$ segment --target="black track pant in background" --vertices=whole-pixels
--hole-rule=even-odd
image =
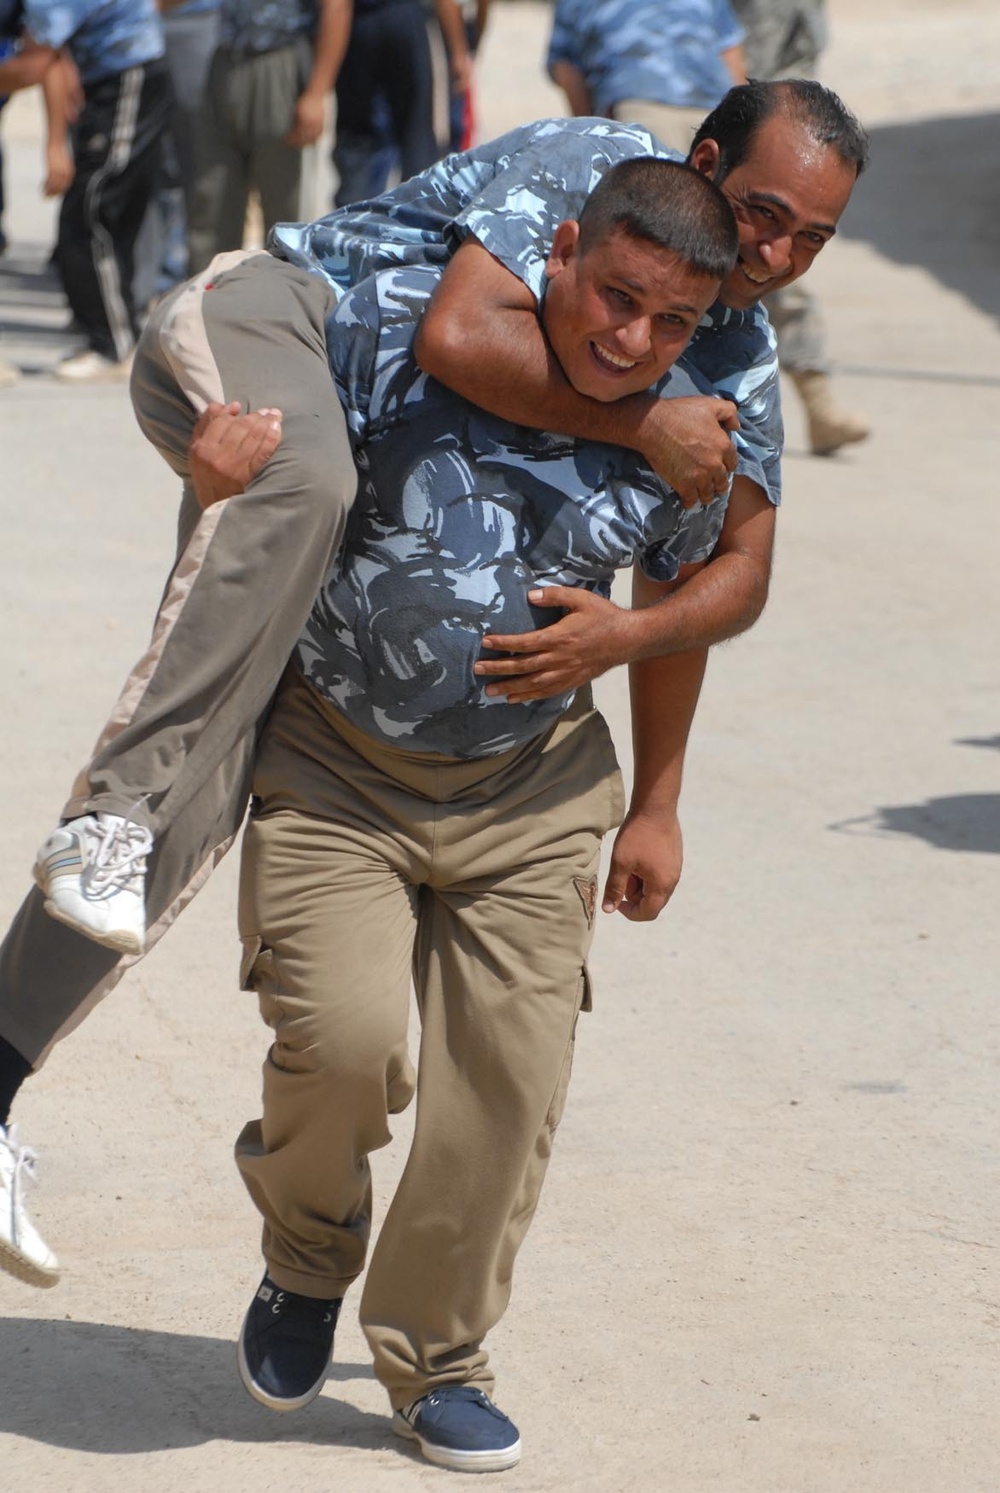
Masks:
[[[76,176],[62,203],[55,259],[70,306],[94,350],[118,362],[128,357],[138,333],[132,290],[135,241],[158,180],[162,138],[170,106],[169,79],[162,61],[126,70],[86,86],[84,107],[75,130]]]

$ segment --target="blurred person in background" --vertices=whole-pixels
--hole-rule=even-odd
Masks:
[[[814,455],[830,455],[845,445],[862,441],[870,435],[870,426],[860,415],[841,409],[833,393],[823,317],[815,295],[800,283],[771,293],[763,299],[777,337],[780,366],[789,376],[801,400],[806,415],[809,445]],[[816,75],[819,56],[827,41],[825,0],[732,0],[733,6],[746,31],[745,52],[748,76],[766,80]]]
[[[449,146],[449,151],[463,151],[471,147],[475,132],[475,113],[472,76],[470,68],[469,84],[464,91],[454,90],[451,95]],[[490,0],[459,0],[459,7],[470,64],[474,62],[487,22]]]
[[[350,42],[336,85],[337,111],[333,161],[338,178],[334,204],[340,207],[367,199],[385,189],[394,166],[403,180],[421,172],[441,157],[447,145],[447,126],[439,139],[435,55],[441,42],[432,43],[425,0],[354,0]],[[446,50],[451,96],[467,95],[471,75],[470,58],[462,16],[456,0],[434,0],[432,10]]]
[[[163,25],[166,61],[173,93],[167,134],[164,141],[162,182],[151,215],[150,244],[154,262],[144,268],[140,263],[138,274],[145,268],[147,281],[143,293],[137,286],[136,299],[140,306],[163,294],[186,277],[189,270],[188,227],[194,220],[194,197],[202,160],[210,130],[206,115],[209,68],[219,41],[221,0],[158,0]]]
[[[0,66],[0,92],[40,82],[47,93],[49,126],[47,194],[64,193],[54,259],[75,320],[89,344],[59,364],[54,375],[66,382],[114,381],[127,378],[138,329],[133,296],[134,245],[160,173],[161,142],[170,104],[170,85],[163,59],[163,33],[154,0],[72,0],[59,6],[31,0],[6,9],[22,39],[17,53]],[[73,129],[73,159],[66,148],[66,131],[77,74],[82,92],[81,108]],[[75,65],[76,73],[67,72],[63,47]]]
[[[220,41],[210,65],[202,136],[204,149],[196,164],[197,178],[191,200],[189,226],[190,269],[200,271],[218,252],[241,248],[251,190],[258,192],[266,233],[277,222],[298,219],[303,149],[318,140],[325,125],[326,103],[346,54],[351,20],[351,0],[221,0]]]
[[[743,31],[726,0],[557,0],[547,60],[549,75],[564,92],[573,115],[601,115],[641,125],[667,145],[686,154],[701,122],[732,85],[746,81],[741,47]]]

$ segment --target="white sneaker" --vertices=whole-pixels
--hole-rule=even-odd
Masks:
[[[8,362],[4,359],[0,358],[0,388],[11,387],[19,382],[21,378],[20,370],[14,365]]]
[[[24,1183],[34,1179],[35,1152],[20,1145],[16,1127],[0,1127],[0,1267],[24,1282],[39,1287],[53,1287],[59,1279],[59,1261],[42,1238],[27,1215],[23,1199]]]
[[[56,829],[39,849],[34,868],[34,878],[46,896],[45,909],[50,916],[103,945],[126,954],[142,954],[145,947],[145,863],[154,843],[151,830],[123,817],[107,813],[79,817]]]
[[[132,355],[121,361],[108,358],[90,348],[70,356],[58,363],[54,370],[54,376],[61,381],[76,383],[114,383],[128,381],[132,365]]]

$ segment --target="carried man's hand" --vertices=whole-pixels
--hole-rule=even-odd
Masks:
[[[617,833],[602,902],[602,910],[606,912],[618,911],[631,921],[643,922],[655,920],[670,898],[680,878],[683,854],[681,828],[675,813],[661,814],[630,812]]]
[[[224,405],[213,403],[208,405],[194,427],[188,453],[191,478],[197,499],[202,509],[241,493],[276,451],[281,441],[282,417],[280,409],[263,409],[242,415],[239,403]]]
[[[488,634],[483,640],[484,648],[517,655],[500,659],[480,659],[474,666],[474,674],[491,680],[485,691],[490,696],[506,696],[509,703],[520,703],[566,693],[592,680],[610,668],[628,660],[635,614],[582,587],[546,586],[529,591],[528,598],[533,606],[565,608],[566,615],[550,626],[528,633],[513,635]]]
[[[659,476],[672,487],[685,507],[708,502],[726,491],[737,462],[737,454],[729,433],[739,429],[739,420],[734,406],[729,400],[710,396],[687,396],[674,399],[656,399],[644,421],[641,436],[643,455]]]

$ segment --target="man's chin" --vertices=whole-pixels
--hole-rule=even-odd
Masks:
[[[772,277],[758,284],[737,265],[729,280],[723,284],[717,300],[731,309],[743,310],[752,308],[765,296],[793,282],[799,276]]]
[[[586,387],[583,382],[573,383],[577,392],[599,403],[613,403],[617,401],[645,391],[650,385],[644,382],[630,381],[612,381],[611,383],[599,379],[586,381]]]
[[[742,310],[753,308],[770,287],[765,286],[757,288],[748,283],[745,277],[738,286],[734,287],[723,286],[718,298],[719,303],[731,309]]]

